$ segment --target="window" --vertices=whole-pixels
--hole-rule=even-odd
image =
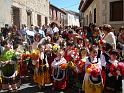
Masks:
[[[19,30],[20,28],[20,9],[16,7],[13,6],[12,9],[12,18],[13,24],[17,26]]]
[[[46,26],[48,22],[48,18],[46,17],[45,17],[45,24]]]
[[[89,23],[92,23],[92,14],[90,10],[89,17]]]
[[[60,25],[61,23],[61,19],[62,17],[61,16],[62,14],[60,12]]]
[[[52,9],[50,9],[50,18],[52,18]]]
[[[60,12],[58,10],[57,15],[58,21],[60,21]]]
[[[56,20],[58,20],[58,11],[56,9]]]
[[[52,7],[52,19],[54,19],[54,9]]]
[[[32,12],[29,10],[27,10],[27,26],[30,27],[32,23]]]
[[[86,23],[88,26],[88,15],[86,15]]]
[[[94,23],[96,23],[96,7],[94,10]]]
[[[110,2],[110,21],[123,21],[123,1],[116,1],[114,2]]]
[[[41,15],[37,14],[37,25],[40,26],[41,26]]]

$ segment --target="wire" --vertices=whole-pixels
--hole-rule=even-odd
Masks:
[[[78,3],[65,7],[62,8],[69,8],[80,4]]]

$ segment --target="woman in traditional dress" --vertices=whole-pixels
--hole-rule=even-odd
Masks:
[[[53,79],[53,89],[55,89],[64,90],[66,87],[67,83],[66,78],[66,74],[67,62],[65,58],[63,57],[64,55],[64,51],[60,50],[59,52],[58,50],[57,56],[54,60],[51,65],[52,66],[53,74],[52,73]]]
[[[37,63],[35,60],[36,64],[35,62],[35,68],[34,79],[35,83],[37,83],[39,87],[40,88],[44,88],[45,86],[45,84],[50,84],[50,80],[49,69],[49,65],[47,60],[47,56],[44,51],[45,50],[45,46],[44,45],[40,45],[38,46],[39,50],[40,50],[38,54],[39,54],[39,59],[38,57]]]
[[[32,51],[39,49],[38,48],[39,42],[41,41],[42,37],[40,33],[36,33],[34,36],[34,41],[32,45]],[[34,73],[35,64],[33,64],[31,60],[29,60],[27,68],[28,68],[30,75],[33,75]]]

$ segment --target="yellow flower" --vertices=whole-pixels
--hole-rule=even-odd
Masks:
[[[39,53],[41,52],[37,49],[36,49],[31,52],[37,55],[41,54]]]

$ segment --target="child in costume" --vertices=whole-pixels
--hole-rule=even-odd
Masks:
[[[83,47],[80,51],[80,58],[77,63],[76,68],[77,78],[78,76],[76,84],[79,90],[79,93],[82,91],[82,86],[85,72],[85,65],[87,57],[87,50],[84,48]]]
[[[75,58],[74,54],[76,54],[74,51],[75,47],[74,49],[74,42],[73,41],[69,41],[67,44],[67,47],[65,51],[65,55],[64,56],[67,61],[69,65],[68,64],[68,68],[67,71],[68,69],[67,73],[68,77],[67,75],[68,79],[68,87],[72,88],[73,87],[75,83],[74,82],[75,79],[73,78],[75,77],[74,74],[75,65],[74,64],[74,56]]]
[[[118,56],[118,52],[114,50],[113,50],[110,55],[110,60],[109,61],[106,65],[106,81],[105,85],[106,83],[105,88],[105,93],[119,93],[117,92],[118,90],[119,85],[120,81],[119,83],[119,77],[118,79],[119,75],[117,71],[118,67],[117,69],[118,65],[118,59],[117,61]]]
[[[87,58],[85,66],[85,69],[86,73],[85,71],[84,81],[83,88],[85,92],[86,93],[102,93],[103,89],[103,84],[101,74],[101,70],[102,70],[100,58],[97,58],[98,50],[95,46],[93,46],[89,49],[90,51],[90,56]]]
[[[54,60],[51,65],[52,67],[52,69],[53,73],[52,71],[53,81],[53,89],[55,89],[64,90],[66,87],[67,86],[66,75],[67,62],[66,59],[62,56],[64,56],[64,51],[60,50],[59,52],[58,50],[57,56]]]
[[[109,54],[112,50],[112,46],[110,44],[106,43],[106,44],[100,46],[101,48],[101,52],[100,56],[102,69],[102,73],[103,83],[105,86],[106,78],[106,73],[105,68],[107,63],[109,63],[110,58],[110,54]]]
[[[11,92],[17,91],[18,87],[19,87],[21,82],[19,78],[18,71],[18,62],[17,64],[18,61],[17,56],[15,51],[10,49],[11,50],[6,51],[1,57],[2,67],[1,65],[2,77],[2,89],[6,89],[10,91]]]
[[[91,46],[89,39],[84,39],[84,46],[87,50],[89,55],[90,52],[89,49]]]

